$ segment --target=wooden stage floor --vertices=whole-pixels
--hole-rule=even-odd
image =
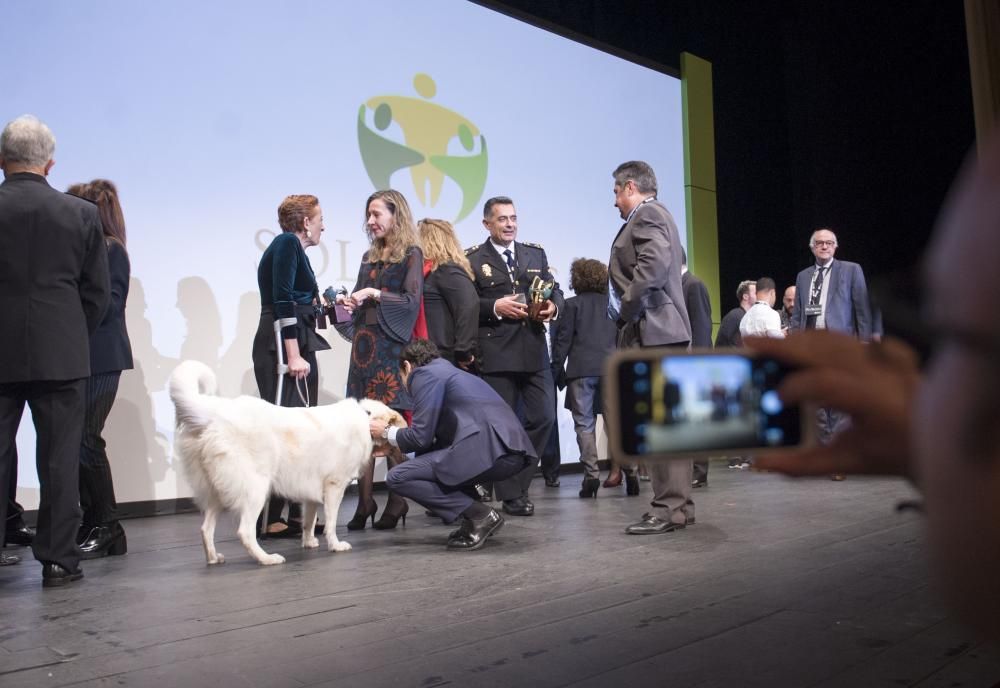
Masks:
[[[625,498],[623,490],[601,490],[598,500],[578,499],[579,474],[564,476],[561,489],[546,488],[539,478],[531,488],[537,514],[529,518],[507,517],[506,526],[478,553],[453,553],[443,547],[449,529],[412,503],[405,529],[347,534],[352,552],[301,551],[295,541],[269,540],[264,547],[288,557],[283,566],[258,567],[238,543],[231,518],[222,519],[217,535],[227,564],[207,568],[200,543],[198,514],[187,514],[126,521],[130,554],[84,563],[85,579],[64,589],[41,590],[40,568],[25,549],[11,548],[28,560],[0,571],[0,686],[287,687],[587,686],[748,687],[991,687],[1000,682],[1000,658],[956,623],[928,586],[920,515],[893,511],[896,502],[914,495],[904,482],[889,479],[803,480],[732,470],[714,462],[707,488],[696,490],[697,525],[662,536],[626,536],[622,529],[648,506],[649,483],[639,498]],[[349,495],[340,513],[340,530],[353,511],[355,499]]]

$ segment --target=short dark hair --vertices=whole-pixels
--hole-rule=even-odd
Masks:
[[[741,302],[744,295],[749,293],[751,287],[756,288],[756,283],[751,280],[745,280],[740,282],[736,293],[738,302]]]
[[[415,339],[403,349],[400,355],[400,362],[409,362],[413,368],[418,368],[428,364],[435,359],[440,358],[440,352],[434,343],[426,339]]]
[[[686,265],[688,264],[687,260],[687,256],[685,248],[682,246],[680,246],[681,260],[682,265]]]
[[[767,277],[760,277],[756,282],[756,289],[758,292],[763,291],[772,291],[776,290],[776,285],[775,281],[771,278]]]
[[[656,194],[658,190],[656,177],[654,171],[648,163],[641,161],[628,161],[618,166],[613,173],[615,184],[622,188],[631,179],[640,193],[647,194]]]
[[[492,209],[495,205],[507,204],[508,205],[515,205],[511,198],[504,196],[497,196],[489,199],[484,203],[483,214],[484,219],[488,219],[490,217]]]

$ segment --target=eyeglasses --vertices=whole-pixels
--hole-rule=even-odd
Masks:
[[[836,246],[836,242],[832,240],[813,240],[813,247],[831,247]]]

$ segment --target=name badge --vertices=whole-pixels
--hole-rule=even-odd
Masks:
[[[805,312],[806,316],[818,316],[822,315],[822,306],[817,304],[818,305],[807,305],[805,308]]]

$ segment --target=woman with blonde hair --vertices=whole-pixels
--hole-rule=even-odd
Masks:
[[[460,246],[453,227],[449,222],[438,219],[424,219],[417,225],[425,258],[424,305],[429,339],[437,346],[443,358],[466,370],[472,369],[475,360],[474,351],[478,326],[479,304],[471,267]]]
[[[370,242],[369,250],[363,255],[356,284],[351,295],[337,298],[353,315],[350,327],[337,329],[352,340],[352,347],[347,386],[347,397],[375,399],[400,412],[412,411],[412,400],[403,382],[399,358],[403,348],[412,340],[421,310],[424,260],[410,208],[405,198],[396,190],[382,190],[372,194],[366,201],[364,229]],[[372,495],[374,465],[369,463],[366,472],[358,478],[359,500],[356,513],[347,525],[349,530],[363,530],[369,517],[375,529],[393,529],[401,517],[404,523],[408,505],[405,499],[391,492],[383,516],[376,522],[375,517],[378,507]]]

